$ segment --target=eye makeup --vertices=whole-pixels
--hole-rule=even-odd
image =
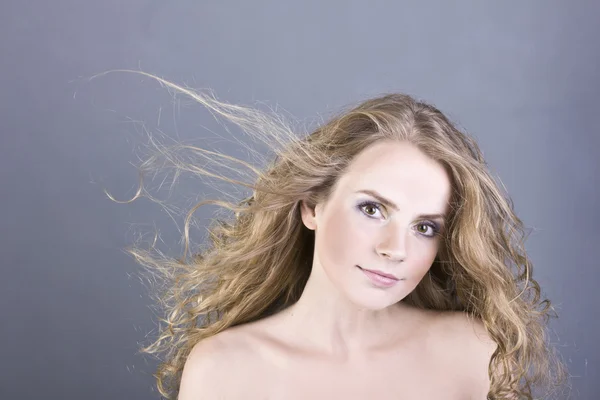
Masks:
[[[440,234],[441,228],[439,224],[434,221],[425,220],[418,223],[417,226],[426,226],[431,228],[431,233],[427,234],[428,233],[417,232],[421,235],[428,238],[432,238]],[[382,204],[369,200],[360,202],[357,206],[357,209],[361,211],[361,213],[367,217],[373,219],[377,218],[363,211],[365,207],[371,207],[382,213]]]

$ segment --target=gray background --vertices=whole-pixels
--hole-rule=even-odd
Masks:
[[[355,101],[383,92],[402,91],[434,103],[478,139],[491,167],[506,186],[524,223],[533,230],[527,245],[545,294],[555,303],[561,318],[552,324],[556,341],[573,377],[572,399],[596,399],[600,390],[598,262],[598,140],[600,3],[589,1],[251,1],[19,1],[2,1],[0,7],[0,221],[1,309],[0,350],[0,399],[158,399],[152,375],[156,360],[136,354],[138,344],[154,333],[155,321],[144,285],[133,276],[139,268],[121,249],[131,243],[135,227],[159,227],[166,250],[179,255],[179,235],[168,216],[146,198],[125,206],[111,201],[102,193],[103,187],[122,200],[133,196],[137,181],[135,149],[145,142],[142,127],[184,140],[202,139],[212,124],[209,114],[179,96],[176,100],[156,83],[132,74],[111,74],[89,81],[84,78],[115,68],[141,69],[181,83],[214,89],[221,100],[249,105],[257,99],[308,120]],[[208,193],[198,184],[195,192]]]

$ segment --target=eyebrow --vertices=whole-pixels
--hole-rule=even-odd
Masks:
[[[355,193],[363,193],[369,195],[373,197],[383,204],[394,209],[398,212],[399,208],[395,203],[379,194],[377,191],[365,189],[366,190],[360,190]],[[435,219],[445,219],[446,215],[444,214],[423,214],[418,216],[418,218]]]

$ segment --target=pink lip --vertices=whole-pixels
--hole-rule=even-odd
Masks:
[[[375,274],[388,278],[396,280],[400,280],[398,278],[393,275],[377,270],[371,270],[365,269],[359,266],[359,268],[363,269],[364,271],[368,271]]]

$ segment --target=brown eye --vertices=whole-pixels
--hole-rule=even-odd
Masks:
[[[370,201],[366,201],[358,205],[358,209],[359,209],[366,215],[371,218],[379,211],[380,212],[381,210],[379,204]]]
[[[372,215],[377,211],[376,207],[372,205],[366,205],[364,209],[368,211],[367,212],[367,214]],[[367,210],[374,210],[373,211],[372,213]]]
[[[419,233],[426,237],[431,238],[435,237],[439,232],[439,228],[436,224],[427,222],[428,223],[422,223],[417,225],[417,229],[418,233]]]

